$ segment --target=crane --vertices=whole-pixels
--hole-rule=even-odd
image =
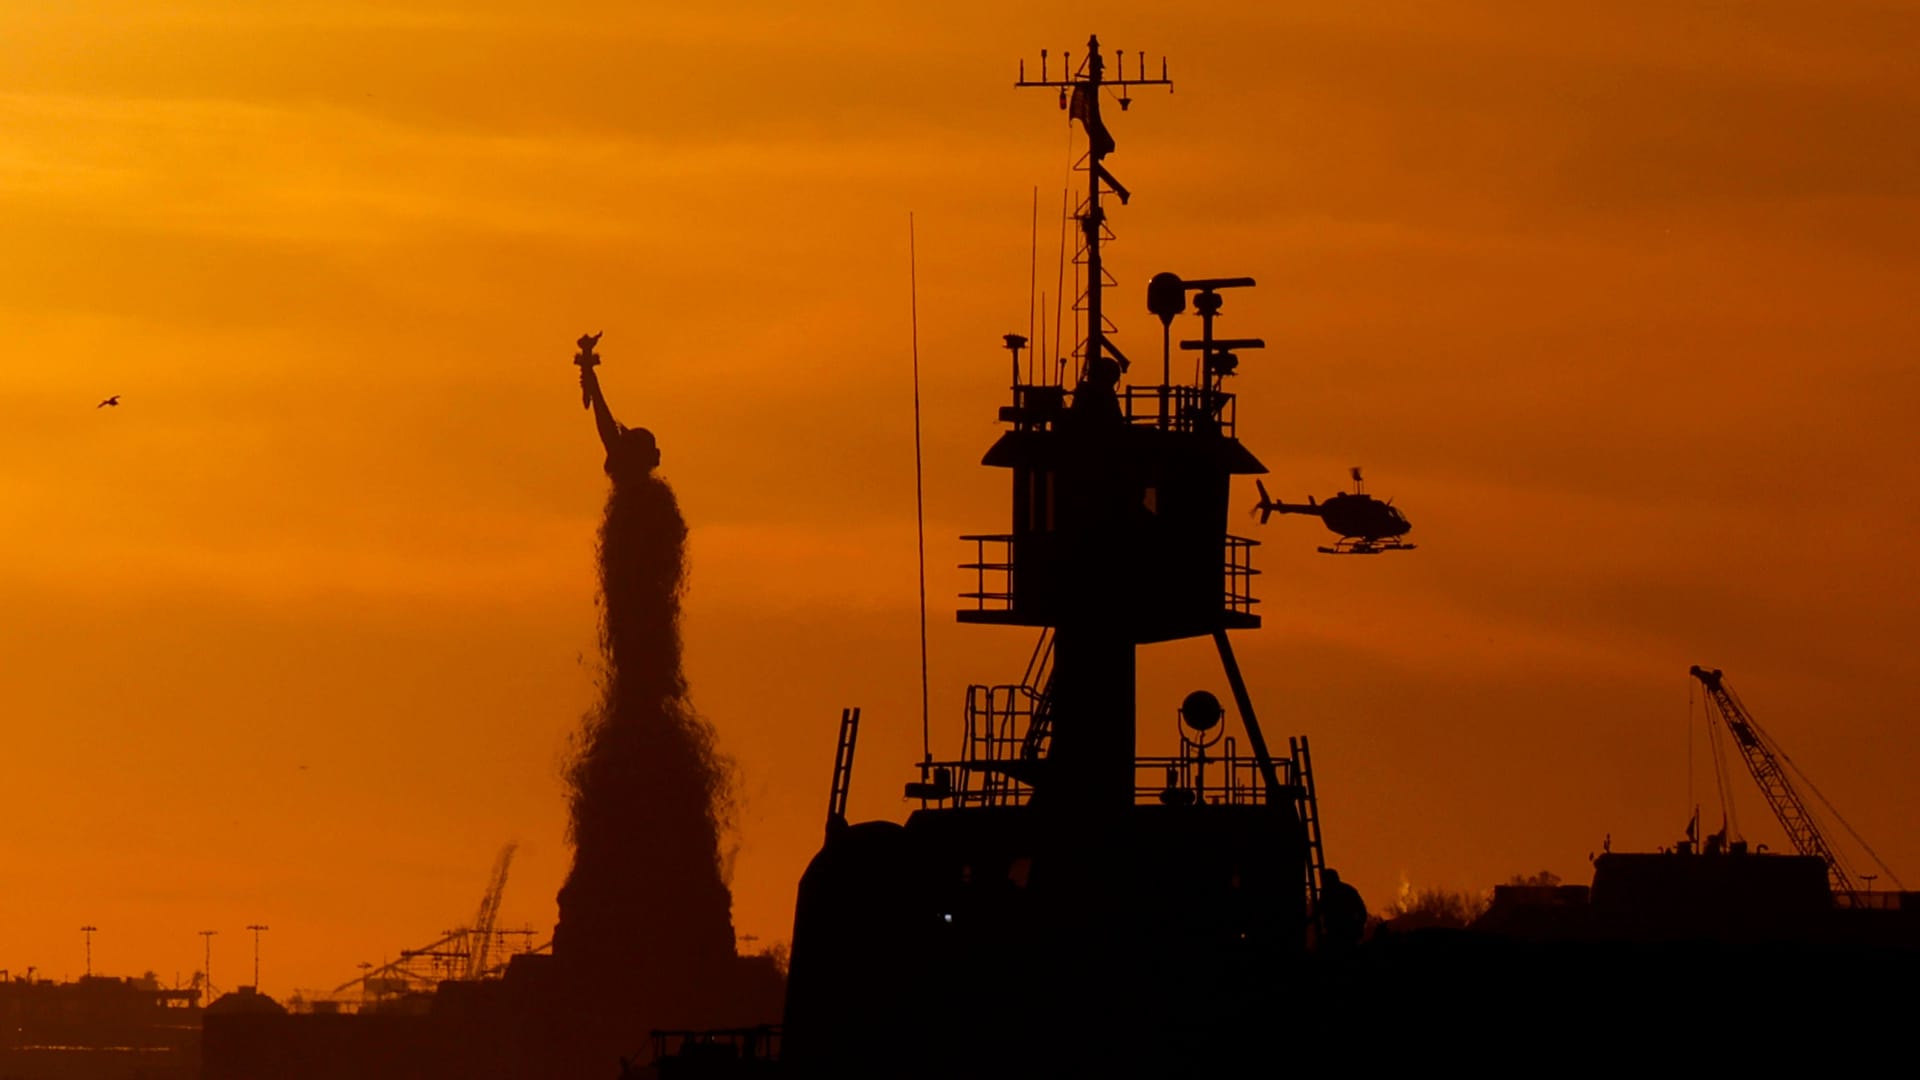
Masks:
[[[518,844],[508,842],[498,854],[470,934],[466,978],[470,980],[480,978],[488,969],[489,954],[502,897],[511,863]]]
[[[1699,681],[1770,808],[1798,854],[1820,858],[1827,867],[1830,888],[1836,899],[1852,905],[1860,892],[1853,876],[1790,778],[1782,762],[1791,767],[1793,763],[1750,714],[1735,693],[1725,683],[1722,671],[1693,665],[1689,673]],[[1807,784],[1874,861],[1902,889],[1898,879],[1808,780]]]
[[[517,844],[509,843],[498,852],[472,926],[452,928],[425,946],[400,950],[399,959],[378,966],[363,963],[361,975],[330,990],[323,999],[333,999],[357,986],[363,1003],[398,993],[430,992],[435,985],[446,979],[475,980],[498,977],[499,973],[491,960],[494,938],[522,934],[530,939],[531,931],[497,930],[501,900]],[[521,951],[544,952],[550,949],[550,941],[535,948],[522,947]]]

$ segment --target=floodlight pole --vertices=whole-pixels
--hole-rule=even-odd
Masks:
[[[213,985],[211,979],[211,955],[210,948],[212,936],[216,935],[219,931],[211,929],[205,929],[198,932],[203,938],[204,949],[202,979],[206,992],[206,999],[210,1002],[213,996]]]
[[[271,928],[263,924],[250,924],[245,928],[253,932],[253,944],[254,948],[253,963],[253,985],[257,993],[260,985],[260,937],[261,933]]]

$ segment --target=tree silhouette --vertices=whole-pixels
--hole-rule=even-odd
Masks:
[[[1409,884],[1403,884],[1400,894],[1381,914],[1381,921],[1385,928],[1394,931],[1406,931],[1426,929],[1458,929],[1467,927],[1487,909],[1489,898],[1482,894],[1438,888],[1415,889]]]
[[[1514,886],[1547,888],[1560,886],[1564,882],[1560,876],[1548,870],[1543,870],[1531,875],[1513,875],[1506,884]]]

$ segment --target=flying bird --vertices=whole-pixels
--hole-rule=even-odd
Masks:
[[[120,395],[116,394],[109,397],[103,400],[96,405],[96,409],[111,406],[117,407],[120,403]]]

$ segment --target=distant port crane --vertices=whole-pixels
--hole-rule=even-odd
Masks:
[[[496,859],[472,928],[465,977],[470,980],[479,978],[488,970],[491,948],[503,893],[517,844],[509,843],[503,847]]]
[[[323,1000],[335,1000],[348,991],[358,990],[362,1005],[412,993],[430,992],[441,980],[474,980],[499,977],[508,958],[494,948],[497,938],[521,937],[519,952],[545,952],[551,942],[531,947],[532,931],[497,928],[502,898],[517,845],[510,843],[502,848],[493,865],[473,923],[445,931],[440,937],[421,947],[402,949],[398,959],[378,966],[362,964],[362,974],[322,995]]]
[[[1693,665],[1689,673],[1702,684],[1708,701],[1729,735],[1772,812],[1799,854],[1820,858],[1827,866],[1830,888],[1837,902],[1856,905],[1862,893],[1852,872],[1789,776],[1788,765],[1796,772],[1800,771],[1752,716],[1731,688],[1726,685],[1722,671]],[[1904,891],[1904,885],[1802,773],[1800,777],[1888,878]],[[1865,875],[1869,881],[1880,875]]]

